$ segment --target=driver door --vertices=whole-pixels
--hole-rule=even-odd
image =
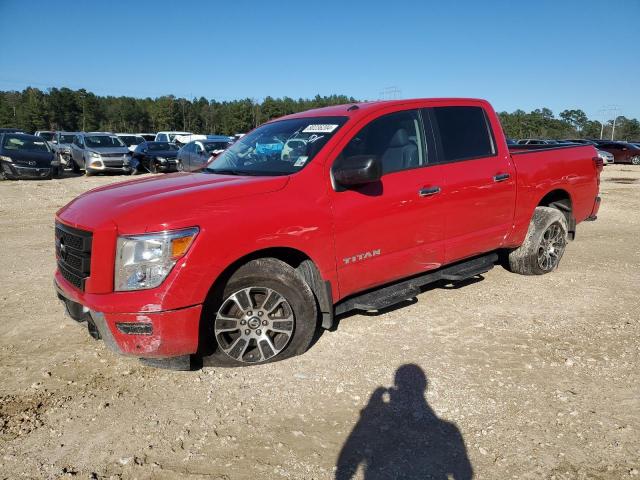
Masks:
[[[355,134],[337,158],[359,155],[375,156],[381,161],[383,174],[379,182],[348,189],[334,188],[330,193],[334,216],[336,260],[340,291],[342,297],[408,276],[437,268],[442,264],[444,257],[443,237],[444,233],[444,214],[440,191],[443,180],[439,166],[429,167],[429,161],[435,153],[430,127],[426,139],[421,114],[416,110],[406,110],[377,117]]]

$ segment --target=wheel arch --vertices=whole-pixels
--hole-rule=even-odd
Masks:
[[[576,226],[576,221],[573,212],[573,201],[570,194],[566,189],[558,188],[548,192],[541,198],[536,207],[547,207],[554,208],[561,211],[567,220],[569,239],[573,240],[575,238]]]
[[[215,314],[216,307],[221,302],[224,288],[231,277],[241,266],[253,260],[264,258],[275,258],[291,266],[307,282],[314,294],[320,314],[322,327],[329,330],[333,325],[334,314],[332,292],[330,281],[324,279],[315,261],[306,253],[296,248],[290,247],[270,247],[251,252],[237,259],[228,265],[214,281],[208,291],[203,310],[203,319]],[[201,339],[203,330],[207,328],[206,322],[201,321]]]

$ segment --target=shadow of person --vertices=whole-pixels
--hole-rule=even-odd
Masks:
[[[462,436],[455,424],[439,419],[424,398],[427,386],[427,379],[421,368],[413,364],[402,365],[396,372],[394,388],[379,387],[373,392],[367,406],[362,410],[360,418],[339,454],[335,476],[336,480],[353,479],[359,466],[363,468],[365,480],[390,479],[450,479],[463,480],[472,478],[473,472]]]

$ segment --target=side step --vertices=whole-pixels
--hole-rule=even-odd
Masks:
[[[492,253],[468,260],[434,271],[424,274],[343,300],[335,306],[335,314],[338,315],[353,310],[379,310],[416,297],[420,292],[422,286],[441,280],[460,281],[485,273],[493,268],[498,259],[498,253]]]

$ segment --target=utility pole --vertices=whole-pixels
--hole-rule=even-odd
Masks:
[[[612,122],[612,127],[611,140],[614,141],[615,128],[616,122],[621,113],[621,109],[619,105],[605,105],[597,112],[602,119],[602,123],[600,139],[602,139],[604,135],[604,124],[607,122]],[[614,118],[611,120],[612,116]]]
[[[379,96],[380,100],[395,100],[401,98],[401,90],[396,86],[388,86],[390,87],[385,87],[380,91]]]

